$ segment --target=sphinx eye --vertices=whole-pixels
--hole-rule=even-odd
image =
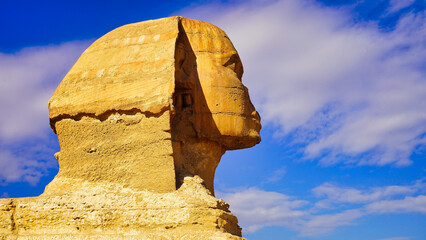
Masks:
[[[174,94],[174,105],[177,110],[189,109],[192,107],[193,103],[193,98],[191,94],[191,93],[188,92],[188,90],[178,89],[181,90]]]
[[[192,106],[192,96],[190,94],[186,93],[187,94],[182,94],[182,107],[184,108]]]

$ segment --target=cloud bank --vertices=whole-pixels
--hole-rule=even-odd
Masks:
[[[224,29],[237,47],[245,68],[243,80],[250,90],[251,95],[263,118],[263,124],[274,124],[279,128],[277,135],[304,146],[302,150],[306,159],[317,159],[324,165],[342,163],[354,165],[384,165],[405,166],[411,164],[410,156],[417,147],[425,144],[426,120],[426,51],[424,39],[426,39],[426,26],[425,11],[417,13],[409,12],[401,17],[392,31],[381,31],[375,22],[354,22],[348,8],[335,8],[325,7],[313,1],[279,0],[280,1],[242,2],[238,5],[214,4],[185,10],[178,14],[211,22]],[[409,6],[413,1],[392,1],[388,14]]]
[[[48,134],[50,134],[47,103],[59,83],[90,42],[84,41],[80,42],[71,42],[55,46],[35,47],[27,48],[13,54],[6,54],[0,53],[0,106],[3,116],[0,120],[0,184],[23,181],[35,185],[41,177],[48,174],[48,169],[57,167],[56,161],[53,157],[54,148],[57,144],[49,139]]]
[[[348,188],[339,186],[329,183],[325,183],[313,189],[312,192],[317,199],[312,202],[298,199],[281,193],[266,191],[255,188],[249,188],[227,193],[221,192],[217,194],[224,199],[230,204],[232,212],[238,216],[240,223],[245,231],[250,232],[254,232],[264,227],[271,226],[281,226],[289,228],[299,232],[300,236],[314,237],[330,233],[339,227],[357,224],[357,220],[363,217],[376,214],[415,213],[426,214],[426,184],[423,180],[419,180],[410,185],[396,185],[364,189]],[[330,209],[334,210],[332,214],[328,213]]]
[[[34,47],[25,49],[13,54],[6,54],[0,53],[0,107],[4,115],[7,116],[0,119],[0,140],[6,142],[10,142],[40,135],[49,126],[47,102],[62,79],[80,55],[88,45],[88,42],[71,42],[56,46]]]

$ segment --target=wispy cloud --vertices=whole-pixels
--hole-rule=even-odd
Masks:
[[[403,199],[399,200],[384,200],[375,202],[367,205],[366,208],[368,211],[376,213],[397,213],[418,212],[426,215],[426,195],[421,195],[416,197],[412,197],[408,196]]]
[[[426,189],[426,183],[420,180],[415,183],[416,184],[403,186],[404,185],[397,185],[382,187],[378,187],[366,189],[362,190],[354,188],[348,188],[337,186],[331,183],[324,183],[317,187],[312,190],[314,194],[318,197],[326,197],[326,199],[316,203],[317,207],[323,208],[327,208],[331,206],[336,206],[336,204],[347,203],[357,204],[358,203],[366,203],[370,202],[389,198],[397,196],[401,196],[410,195],[415,193],[424,192]]]
[[[48,175],[51,170],[59,168],[57,161],[53,156],[58,147],[56,140],[49,139],[45,139],[42,141],[37,141],[40,139],[27,139],[19,142],[19,144],[15,142],[12,147],[10,144],[0,147],[0,186],[12,182],[26,182],[32,185],[36,185],[39,181],[41,177]]]
[[[361,217],[365,215],[361,210],[357,209],[348,210],[333,214],[313,215],[306,221],[301,225],[296,227],[297,230],[299,230],[301,236],[316,236],[329,233],[341,226],[354,225],[354,221]]]
[[[43,130],[49,128],[48,112],[47,103],[57,86],[79,56],[90,43],[85,41],[83,42],[72,42],[54,46],[37,47],[27,48],[13,54],[6,54],[0,53],[0,108],[4,117],[0,118],[0,141],[6,142],[10,142],[24,139],[28,137],[33,137],[43,135]]]
[[[0,184],[22,181],[35,185],[41,177],[48,174],[49,169],[57,167],[57,163],[53,156],[57,143],[51,141],[47,135],[50,131],[47,104],[56,87],[80,55],[91,42],[86,41],[82,42],[72,42],[54,46],[34,47],[24,49],[16,53],[10,54],[0,53],[0,107],[3,116],[0,120]]]
[[[272,172],[272,174],[268,177],[264,183],[270,183],[279,182],[283,178],[286,173],[286,167],[284,166],[280,168],[279,168]]]
[[[425,25],[426,21],[424,12],[406,14],[401,17],[392,31],[384,32],[373,22],[353,22],[348,8],[328,8],[312,1],[281,0],[277,1],[249,1],[237,5],[215,4],[182,11],[182,15],[212,22],[221,27],[227,32],[239,51],[245,67],[244,83],[248,86],[255,105],[259,108],[265,124],[276,124],[280,129],[279,134],[286,136],[291,136],[294,141],[305,144],[305,157],[309,159],[318,159],[324,166],[341,162],[358,165],[381,165],[392,164],[398,166],[405,166],[411,164],[410,155],[417,146],[425,144],[426,120],[426,105],[424,101],[426,94],[425,40],[426,36]],[[395,10],[410,3],[393,5]]]
[[[281,193],[264,191],[256,188],[249,188],[241,191],[230,193],[218,193],[217,195],[225,199],[231,206],[232,212],[236,214],[244,225],[246,230],[249,232],[254,232],[266,226],[296,226],[300,224],[302,219],[307,215],[307,212],[302,210],[295,210],[308,204],[308,201],[297,200]]]
[[[32,183],[36,183],[43,173],[36,167],[39,165],[38,161],[31,159],[26,160],[21,157],[19,157],[10,152],[6,150],[0,150],[0,183],[23,181],[26,181]]]
[[[388,11],[391,13],[397,12],[398,11],[409,6],[415,2],[415,0],[390,0],[390,5]]]
[[[426,195],[422,195],[425,189],[425,184],[423,180],[419,180],[410,185],[396,185],[379,187],[362,190],[354,188],[337,187],[327,182],[311,190],[318,200],[311,202],[276,192],[266,191],[255,188],[242,189],[232,192],[217,194],[230,204],[232,212],[237,215],[244,230],[248,232],[254,232],[264,227],[271,226],[282,226],[299,232],[301,236],[318,236],[332,232],[338,227],[358,224],[357,220],[363,217],[374,214],[393,213],[417,213],[426,214]],[[333,213],[331,214],[325,210],[333,207]]]

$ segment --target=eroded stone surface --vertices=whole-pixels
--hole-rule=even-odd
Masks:
[[[52,128],[58,136],[61,151],[55,155],[59,162],[59,172],[40,197],[0,200],[0,239],[120,239],[241,239],[241,231],[235,216],[231,214],[226,203],[215,198],[213,185],[215,170],[224,151],[251,147],[259,142],[260,119],[248,96],[248,90],[241,82],[243,71],[239,56],[226,34],[214,25],[180,17],[167,18],[126,25],[116,29],[97,40],[82,55],[60,84],[49,102],[49,115]]]
[[[130,112],[114,113],[103,119],[88,117],[77,119],[65,118],[55,123],[56,130],[61,148],[60,152],[56,154],[59,162],[59,173],[51,183],[47,186],[44,194],[61,194],[70,192],[79,187],[76,182],[71,185],[62,179],[81,179],[94,183],[100,182],[117,183],[123,186],[137,190],[151,190],[159,192],[168,192],[176,190],[173,154],[171,143],[170,124],[170,115],[168,110],[158,116],[147,116],[139,112]]]
[[[85,236],[102,236],[106,239],[125,239],[129,238],[140,239],[240,239],[232,235],[238,236],[241,230],[235,227],[237,223],[237,218],[228,211],[228,206],[224,201],[214,198],[204,187],[199,177],[186,177],[185,182],[179,190],[168,193],[155,193],[148,191],[137,191],[117,185],[103,185],[86,183],[76,183],[84,187],[80,190],[76,189],[72,193],[50,196],[42,196],[34,198],[12,199],[0,199],[0,206],[1,218],[7,220],[0,223],[0,236],[12,238],[11,232],[19,236],[19,239],[50,239],[66,237],[73,239],[79,239]]]

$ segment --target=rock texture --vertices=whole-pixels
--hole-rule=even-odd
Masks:
[[[243,70],[239,56],[226,34],[214,25],[181,17],[172,17],[131,24],[113,30],[96,41],[82,55],[62,81],[49,102],[49,116],[52,129],[57,134],[61,149],[55,156],[59,162],[59,172],[40,197],[13,199],[0,199],[0,239],[241,239],[241,229],[225,202],[214,197],[213,181],[216,167],[225,151],[251,147],[260,142],[260,117],[250,101],[247,88],[241,82]]]

